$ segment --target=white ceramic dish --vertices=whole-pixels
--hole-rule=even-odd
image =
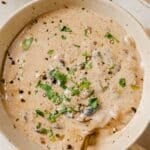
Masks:
[[[5,59],[5,53],[8,47],[15,37],[27,23],[36,17],[48,11],[51,11],[65,6],[72,5],[89,8],[105,16],[108,16],[115,20],[126,29],[126,30],[135,40],[138,49],[141,56],[141,64],[144,70],[144,84],[142,97],[141,102],[136,114],[130,122],[124,129],[113,135],[109,138],[103,142],[96,143],[99,145],[99,149],[108,150],[122,150],[128,148],[141,134],[148,124],[150,119],[150,113],[149,109],[150,103],[149,99],[150,95],[149,89],[150,89],[150,41],[144,32],[143,28],[139,25],[137,21],[129,14],[109,1],[103,0],[62,0],[64,1],[56,0],[36,0],[29,3],[19,10],[14,14],[12,16],[6,24],[1,28],[0,33],[0,69],[2,73],[4,57]],[[15,129],[14,129],[12,124],[8,116],[3,107],[2,102],[0,102],[0,126],[1,136],[12,149],[31,150],[39,150],[42,149],[30,141]],[[2,101],[2,96],[1,99]]]

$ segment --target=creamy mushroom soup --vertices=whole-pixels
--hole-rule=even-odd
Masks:
[[[110,18],[103,17],[91,10],[85,8],[73,7],[69,7],[61,9],[42,15],[26,26],[16,38],[9,48],[6,58],[2,81],[5,97],[4,106],[12,120],[13,127],[25,134],[28,138],[46,150],[74,150],[87,149],[90,145],[96,150],[96,143],[88,139],[96,139],[97,134],[100,140],[106,138],[117,132],[127,125],[136,112],[141,96],[143,80],[143,76],[138,52],[134,40],[127,34],[123,28]]]

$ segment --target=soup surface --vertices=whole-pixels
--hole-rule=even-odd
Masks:
[[[85,8],[69,7],[45,14],[36,19],[31,23],[27,25],[14,41],[10,47],[7,54],[5,64],[3,75],[3,84],[5,96],[4,105],[13,123],[14,127],[26,135],[29,139],[38,144],[44,149],[57,150],[71,150],[87,149],[91,146],[96,150],[96,144],[92,139],[98,137],[100,141],[117,132],[126,126],[136,112],[141,97],[143,78],[142,70],[140,67],[140,59],[133,40],[127,34],[123,28],[110,18],[106,18],[97,14],[91,10]]]

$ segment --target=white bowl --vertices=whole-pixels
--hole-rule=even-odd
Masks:
[[[63,5],[74,5],[82,7],[86,7],[91,9],[98,13],[102,14],[102,15],[111,17],[115,20],[135,39],[136,45],[138,49],[141,56],[141,64],[144,70],[144,83],[142,97],[141,102],[138,109],[136,114],[126,127],[122,130],[113,135],[105,141],[97,143],[99,148],[97,149],[108,150],[122,150],[127,148],[134,143],[136,139],[140,136],[148,124],[150,119],[150,112],[149,108],[150,104],[150,71],[150,41],[146,35],[143,29],[137,21],[130,14],[126,12],[121,8],[115,5],[111,1],[101,0],[36,0],[31,2],[24,6],[11,16],[8,22],[5,23],[0,31],[0,68],[2,74],[3,66],[3,62],[5,57],[5,53],[12,41],[23,28],[27,23],[36,17],[46,12],[54,10],[60,8],[65,6]],[[0,103],[0,132],[1,144],[3,145],[2,149],[6,150],[10,149],[33,150],[40,150],[41,148],[37,145],[31,141],[30,141],[16,129],[14,129],[10,119],[4,109],[1,101]]]

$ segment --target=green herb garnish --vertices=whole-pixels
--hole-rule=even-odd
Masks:
[[[77,96],[81,93],[80,92],[79,88],[73,87],[72,86],[71,91],[72,96]]]
[[[74,44],[73,44],[75,47],[80,48],[80,45]]]
[[[125,78],[121,78],[119,81],[119,85],[122,87],[125,87],[126,86],[126,82]]]
[[[88,106],[92,108],[93,109],[97,109],[99,105],[98,98],[92,98],[88,100],[90,101],[89,102]]]
[[[87,79],[88,78],[83,78],[80,84],[79,83],[79,88],[80,90],[89,89],[89,88],[91,84]]]
[[[43,134],[48,134],[48,129],[44,128],[41,128],[37,130],[38,133]]]
[[[37,116],[45,117],[44,116],[44,112],[40,111],[42,110],[36,109],[35,111]]]
[[[91,55],[86,51],[81,55],[85,57],[85,61],[84,62],[80,64],[82,69],[91,69],[92,67],[92,62],[90,62],[91,58]]]
[[[111,70],[114,69],[116,65],[114,64],[113,64],[107,69]]]
[[[139,90],[140,87],[137,85],[135,85],[131,84],[131,88],[134,90]]]
[[[54,54],[54,50],[50,49],[52,50],[48,50],[48,55],[51,56]]]
[[[89,63],[85,63],[85,69],[92,69],[92,62],[87,62]]]
[[[92,69],[92,62],[87,62],[89,61],[85,62],[84,62],[80,64],[81,69],[88,69],[86,70],[91,69]]]
[[[22,48],[25,50],[28,50],[30,47],[33,41],[33,37],[29,38],[27,38],[23,40],[22,44]]]
[[[51,86],[47,84],[41,83],[41,81],[40,81],[37,86],[38,87],[39,87],[44,90],[46,95],[48,98],[49,99],[54,103],[56,104],[60,104],[62,101],[62,100],[57,92],[53,91],[52,87]]]
[[[107,38],[112,41],[115,42],[119,43],[119,40],[115,37],[109,32],[108,32],[103,36],[106,38]]]
[[[52,122],[56,122],[57,118],[60,117],[61,113],[60,115],[59,111],[56,110],[54,113],[50,113],[48,119],[48,120]]]
[[[67,107],[64,105],[62,105],[59,111],[60,114],[65,114],[67,111]]]
[[[62,35],[61,34],[61,38],[64,40],[68,39],[67,38],[66,36]]]
[[[55,69],[53,70],[49,73],[51,77],[59,83],[61,87],[65,89],[66,87],[67,79],[67,75],[66,75],[63,73],[62,73],[59,71]]]
[[[91,58],[91,55],[86,51],[82,53],[82,56],[86,57],[84,58],[86,59]]]
[[[55,141],[56,140],[56,136],[53,131],[54,130],[50,130],[48,134],[49,138],[51,141]]]
[[[50,130],[49,135],[49,137],[52,137],[54,135],[53,130]]]
[[[36,125],[36,129],[40,129],[42,124],[40,122]]]
[[[77,70],[76,68],[70,68],[68,72],[70,75],[74,75]]]
[[[65,95],[61,95],[60,98],[62,101],[66,101],[69,102],[70,100],[70,98]]]
[[[69,27],[65,26],[64,26],[59,30],[62,32],[72,32],[72,31]]]
[[[71,113],[75,112],[74,108],[70,106],[68,106],[62,105],[60,110],[59,111],[60,114]]]
[[[86,51],[81,55],[84,56],[85,60],[86,63],[91,60],[91,55]]]
[[[89,91],[88,89],[88,94],[89,92],[88,97],[92,97],[90,96],[94,95],[95,91],[90,89]]]

